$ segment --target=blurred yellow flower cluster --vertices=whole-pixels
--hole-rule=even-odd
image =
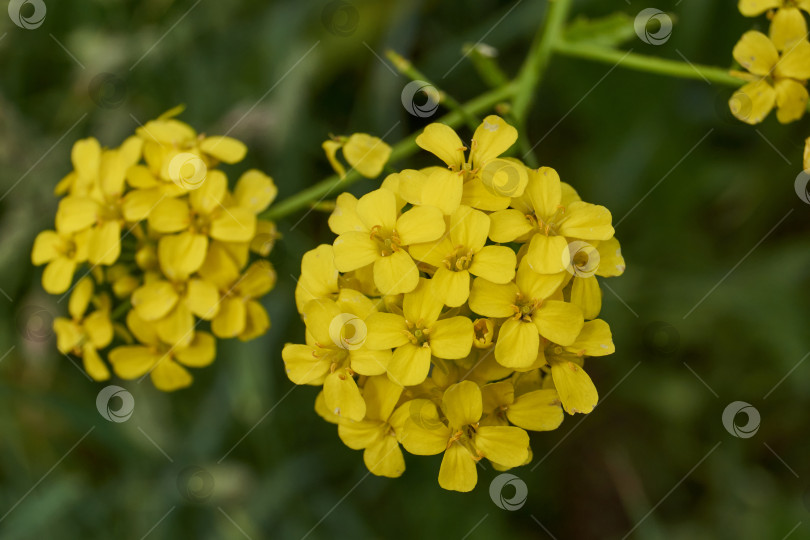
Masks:
[[[729,102],[731,112],[737,119],[752,125],[762,122],[775,106],[777,110],[777,118],[780,123],[788,123],[800,119],[806,111],[808,99],[807,82],[810,77],[810,43],[807,38],[808,32],[805,16],[802,12],[810,12],[810,0],[739,0],[739,10],[744,16],[753,17],[767,12],[770,23],[769,36],[757,31],[746,32],[733,49],[733,57],[747,72],[733,71],[733,75],[748,82],[742,88],[733,94]]]
[[[273,288],[277,275],[266,259],[277,236],[274,223],[257,218],[274,199],[278,191],[272,179],[256,169],[242,174],[231,191],[226,173],[217,168],[220,163],[231,164],[241,161],[247,152],[244,144],[230,137],[198,135],[190,126],[174,118],[183,110],[180,106],[141,127],[118,148],[103,148],[94,137],[77,141],[71,151],[73,170],[56,186],[55,193],[61,197],[55,219],[55,230],[41,231],[33,244],[32,263],[45,266],[41,283],[50,294],[69,294],[69,318],[57,318],[54,323],[59,351],[82,357],[86,371],[96,381],[110,378],[110,370],[97,351],[114,345],[106,356],[116,375],[127,380],[150,375],[156,387],[167,392],[190,385],[193,379],[187,368],[203,367],[214,361],[216,337],[249,340],[266,332],[270,325],[267,313],[257,300]],[[211,333],[197,328],[204,320]]]
[[[476,130],[468,148],[448,125],[432,123],[416,139],[417,144],[440,159],[446,165],[389,174],[379,188],[357,199],[347,192],[339,196],[328,224],[337,237],[332,245],[321,245],[304,255],[295,300],[306,326],[305,344],[286,344],[282,354],[288,376],[295,384],[323,386],[314,406],[319,415],[338,426],[338,434],[347,447],[364,450],[365,465],[376,475],[398,477],[406,469],[402,449],[419,456],[444,453],[438,483],[448,490],[471,491],[477,483],[477,462],[485,457],[500,471],[531,461],[528,430],[543,431],[557,429],[566,413],[589,413],[597,403],[597,391],[583,368],[585,358],[615,352],[609,325],[599,318],[602,292],[596,278],[622,275],[625,266],[607,208],[587,203],[550,168],[529,169],[517,159],[502,156],[517,140],[517,131],[498,116],[488,116]]]

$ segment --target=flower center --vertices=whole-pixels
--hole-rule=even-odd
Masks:
[[[418,346],[427,346],[429,340],[430,328],[424,328],[421,320],[415,324],[409,321],[405,321],[408,328],[406,335],[411,343]]]
[[[511,306],[515,313],[514,318],[518,320],[522,320],[526,322],[531,322],[531,317],[536,310],[542,305],[542,300],[536,300],[525,296],[521,293],[519,293],[514,304]]]
[[[447,269],[454,271],[468,270],[472,261],[473,252],[461,245],[455,247],[454,251],[449,255],[443,259],[443,263]]]
[[[559,204],[552,215],[545,219],[542,218],[535,213],[526,215],[525,217],[536,231],[547,236],[554,236],[558,235],[557,230],[561,224],[565,216],[565,207]]]
[[[381,226],[377,225],[371,229],[370,238],[377,242],[379,254],[383,257],[389,256],[400,250],[401,246],[401,241],[398,234],[395,230],[388,232],[383,230]]]

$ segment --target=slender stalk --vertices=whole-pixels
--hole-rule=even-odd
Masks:
[[[571,8],[572,0],[549,0],[545,22],[540,32],[536,35],[529,54],[523,64],[517,78],[518,89],[513,100],[513,113],[516,118],[524,122],[534,96],[535,89],[540,82],[554,50],[554,46],[561,38],[566,20]]]
[[[385,55],[398,71],[413,81],[419,81],[424,82],[435,88],[439,92],[440,102],[452,111],[456,111],[462,114],[467,125],[473,131],[481,122],[474,115],[464,110],[459,102],[445,91],[440,89],[420,71],[414,67],[411,62],[392,50],[388,50]]]
[[[714,83],[731,86],[740,86],[747,82],[730,74],[728,70],[712,67],[653,57],[585,43],[572,43],[560,40],[554,45],[554,51],[563,55],[601,62],[620,66],[629,69],[681,78],[704,80]]]
[[[336,175],[332,175],[318,183],[275,204],[262,214],[260,218],[275,221],[306,207],[326,197],[337,190],[342,190],[351,184],[363,178],[355,171],[351,169],[343,179]],[[517,89],[515,83],[511,83],[483,94],[461,106],[462,110],[470,114],[477,114],[489,110],[499,102],[511,98]],[[418,149],[415,140],[419,133],[413,133],[392,147],[389,164],[413,155]],[[437,120],[454,128],[463,123],[464,117],[461,111],[452,111]]]

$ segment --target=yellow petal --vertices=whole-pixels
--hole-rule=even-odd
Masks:
[[[392,423],[396,424],[395,418],[405,418],[401,425],[401,435],[398,431],[399,439],[404,448],[410,453],[416,455],[435,455],[444,451],[452,432],[440,419],[438,409],[435,403],[426,399],[414,399],[405,403],[396,410],[392,418]]]
[[[366,466],[371,473],[380,476],[395,478],[401,476],[405,469],[405,464],[403,454],[395,437],[389,435],[371,444],[365,449],[363,458]]]
[[[463,192],[463,179],[458,173],[437,167],[431,170],[424,183],[421,188],[420,195],[420,200],[416,203],[409,201],[413,204],[422,204],[436,207],[445,215],[451,215],[460,205]]]
[[[86,179],[93,179],[97,177],[101,158],[101,148],[99,142],[95,138],[79,139],[74,145],[71,152],[71,160],[74,168],[79,176]]]
[[[459,429],[466,425],[473,424],[479,421],[482,415],[482,395],[479,387],[476,383],[466,380],[452,385],[445,390],[442,400],[442,408],[448,421],[449,425],[452,429]]]
[[[318,247],[305,253],[301,263],[301,275],[298,281],[295,292],[296,304],[300,313],[305,305],[309,300],[328,296],[338,292],[338,278],[339,274],[334,262],[334,255],[332,245],[319,245]]]
[[[168,198],[161,200],[152,210],[149,214],[148,221],[150,228],[161,233],[172,233],[187,229],[190,223],[189,206],[185,200]]]
[[[174,358],[179,362],[190,367],[203,367],[212,363],[216,355],[216,341],[212,335],[206,332],[195,332],[194,338],[187,347],[178,347],[173,352]]]
[[[557,300],[546,300],[542,306],[534,312],[532,318],[540,334],[554,343],[565,346],[574,343],[584,324],[582,311],[578,306]]]
[[[53,327],[57,340],[57,349],[64,354],[72,353],[81,343],[84,337],[84,333],[81,327],[75,321],[62,317],[57,317],[53,323]]]
[[[189,232],[184,232],[176,235],[165,236],[158,242],[158,257],[161,269],[168,279],[179,282],[187,280],[189,276],[200,268],[205,260],[208,244],[208,240],[206,236]]]
[[[740,121],[753,125],[762,122],[772,109],[775,103],[776,97],[776,93],[773,87],[765,80],[759,80],[747,84],[733,94],[729,102],[730,109],[733,115]]]
[[[402,388],[394,383],[384,376],[377,376],[367,379],[363,392],[367,407],[366,414],[367,418],[382,421],[387,421],[393,412],[396,405],[402,393]]]
[[[454,271],[448,269],[442,266],[437,269],[433,277],[430,281],[431,287],[433,292],[442,303],[450,307],[458,307],[463,305],[468,299],[470,290],[470,272],[466,270]]]
[[[375,178],[380,174],[391,153],[391,147],[380,139],[363,133],[355,133],[350,136],[343,147],[343,154],[350,166],[364,177],[371,178]]]
[[[807,36],[807,26],[804,17],[799,9],[794,7],[784,7],[776,12],[771,20],[770,31],[770,37],[776,48],[781,51],[792,47],[798,42]]]
[[[377,258],[374,264],[374,281],[376,286],[383,294],[392,295],[410,292],[415,288],[419,282],[419,273],[415,264],[408,253],[403,250],[400,250],[388,256]]]
[[[741,14],[747,17],[753,17],[761,14],[770,9],[774,9],[780,7],[783,0],[739,0],[738,7]]]
[[[234,191],[234,200],[237,205],[241,207],[246,208],[256,214],[264,211],[276,197],[278,189],[271,178],[262,172],[255,169],[251,169],[244,173],[238,181]]]
[[[507,209],[495,212],[490,215],[491,225],[489,233],[489,237],[495,242],[504,243],[511,242],[527,234],[532,231],[532,226],[522,212],[514,209]]]
[[[590,378],[581,367],[571,361],[551,362],[552,378],[564,408],[569,414],[582,413],[586,414],[592,411],[598,400],[598,394]]]
[[[357,216],[356,208],[358,200],[351,193],[342,193],[337,198],[335,202],[335,208],[330,215],[328,222],[330,228],[337,236],[349,231],[364,231],[367,229],[358,215]]]
[[[526,192],[528,198],[536,215],[542,218],[548,218],[556,213],[561,202],[561,185],[560,178],[556,170],[549,167],[542,167],[538,169],[529,171],[529,181]]]
[[[43,289],[50,294],[61,294],[67,291],[71,284],[76,267],[76,263],[72,260],[60,256],[48,263],[43,273],[42,280]]]
[[[473,457],[466,448],[455,442],[445,451],[440,468],[438,481],[442,489],[464,492],[472,491],[477,483],[477,467]]]
[[[240,277],[240,268],[223,243],[214,241],[209,243],[206,258],[199,270],[199,273],[203,278],[217,286],[220,290],[225,291],[230,290]]]
[[[365,342],[365,346],[373,350],[378,350],[395,348],[408,343],[408,338],[406,333],[408,330],[405,319],[399,315],[391,313],[373,313],[366,319],[367,335]]]
[[[787,77],[803,81],[807,80],[810,76],[810,43],[805,39],[803,39],[791,47],[785,50],[773,71],[773,74],[776,79]]]
[[[222,162],[230,164],[236,163],[242,160],[245,156],[247,152],[247,148],[245,144],[238,140],[230,137],[220,136],[212,136],[204,138],[200,143],[200,150]]]
[[[438,123],[434,123],[427,126],[421,134],[416,139],[417,145],[423,149],[434,154],[443,161],[450,167],[455,167],[457,171],[464,162],[464,145],[461,140],[452,128],[444,124]]]
[[[367,348],[349,349],[350,365],[351,369],[359,374],[368,376],[383,375],[389,366],[392,355],[391,351],[387,349],[383,350],[372,350]]]
[[[533,234],[525,259],[531,270],[540,274],[557,274],[565,269],[565,260],[568,253],[568,243],[564,236],[547,236],[541,233]]]
[[[217,314],[213,319],[211,325],[211,329],[215,336],[222,338],[232,338],[237,336],[244,331],[246,323],[246,309],[245,302],[240,298],[227,297],[222,300]]]
[[[454,255],[455,247],[449,237],[446,235],[435,242],[415,244],[408,246],[408,251],[412,257],[416,260],[424,262],[436,267],[445,267],[444,262],[445,259]]]
[[[282,358],[285,364],[286,373],[291,381],[295,384],[309,384],[322,378],[329,372],[332,361],[329,356],[322,356],[318,354],[318,350],[314,347],[306,345],[286,344],[282,351]]]
[[[342,143],[333,140],[329,140],[322,143],[322,147],[333,169],[339,177],[344,178],[346,174],[345,167],[341,164],[336,155],[338,150],[343,147]]]
[[[126,179],[128,184],[135,189],[148,189],[157,187],[159,185],[159,181],[151,172],[148,167],[141,165],[136,165],[129,168],[126,173]]]
[[[513,158],[500,158],[488,162],[480,171],[479,176],[484,187],[493,194],[499,197],[520,197],[525,191],[528,181],[528,175],[526,166],[518,160]]]
[[[478,177],[474,177],[463,184],[463,190],[461,203],[481,210],[490,211],[496,211],[508,208],[512,200],[509,196],[503,196],[495,194],[491,189],[484,185],[482,179]],[[494,172],[497,172],[497,168]]]
[[[87,316],[83,323],[83,327],[88,337],[89,342],[95,348],[100,349],[109,345],[113,338],[113,327],[107,312],[100,311],[96,311]]]
[[[481,426],[475,434],[474,443],[477,449],[482,452],[485,457],[494,463],[507,467],[516,467],[524,464],[528,458],[529,438],[528,434],[522,428],[511,426]]]
[[[515,276],[515,269],[517,265],[516,256],[513,250],[505,246],[485,246],[473,256],[472,263],[469,268],[470,273],[486,279],[491,282],[501,284],[510,282]]]
[[[402,214],[396,221],[396,230],[399,235],[402,245],[408,245],[418,243],[431,242],[437,240],[445,231],[445,221],[442,213],[438,208],[430,206],[423,206],[419,207],[415,207]]]
[[[395,349],[388,367],[388,376],[392,381],[401,386],[412,386],[420,384],[426,379],[430,369],[431,352],[429,347],[425,346],[418,346],[409,342]]]
[[[136,189],[127,193],[122,203],[122,209],[125,221],[135,222],[144,220],[148,218],[150,213],[165,196],[159,188],[151,188],[149,189]]]
[[[227,196],[228,179],[223,172],[216,170],[212,170],[207,172],[205,180],[195,185],[197,189],[194,189],[189,192],[189,203],[191,208],[195,210],[197,214],[210,215],[221,208],[225,201]]]
[[[238,283],[236,287],[241,296],[248,298],[257,298],[263,296],[274,287],[277,279],[275,270],[268,260],[259,260],[250,265]]]
[[[195,320],[191,312],[184,303],[178,302],[172,310],[163,318],[155,322],[158,335],[162,341],[178,348],[182,348],[188,346],[194,338]]]
[[[339,370],[327,376],[324,385],[324,396],[327,407],[331,410],[338,416],[356,421],[360,421],[364,418],[366,410],[366,406],[354,379],[344,370]]]
[[[121,230],[118,221],[107,221],[91,229],[88,238],[88,259],[92,264],[106,265],[110,265],[114,264],[120,255],[121,249]]]
[[[47,230],[39,233],[35,239],[32,251],[31,259],[33,265],[38,266],[44,264],[53,260],[60,256],[65,250],[66,243],[55,231]]]
[[[382,188],[373,191],[365,195],[358,200],[356,207],[357,214],[365,225],[367,230],[371,230],[374,226],[379,226],[385,231],[391,231],[395,226],[397,215],[397,206],[395,194],[388,189]]]
[[[139,317],[147,321],[151,321],[160,319],[166,315],[176,304],[178,300],[177,294],[173,286],[167,281],[160,280],[145,284],[134,291],[131,300],[133,306]]]
[[[434,356],[445,359],[460,359],[466,357],[469,353],[472,346],[473,336],[473,330],[472,321],[466,317],[459,316],[436,321],[430,328],[429,342],[431,351]]]
[[[597,269],[596,275],[603,277],[615,277],[623,274],[626,268],[625,261],[622,255],[620,244],[615,237],[608,240],[601,242],[596,246],[599,254],[599,265]]]
[[[495,356],[498,363],[506,367],[518,369],[532,366],[537,358],[540,341],[537,328],[534,324],[520,320],[508,319],[501,327],[496,341]]]
[[[139,346],[121,346],[111,350],[107,356],[117,376],[127,380],[139,378],[147,373],[160,360],[161,356],[147,347]]]
[[[461,205],[451,217],[450,222],[449,234],[452,241],[455,246],[463,246],[469,250],[476,252],[480,251],[486,242],[490,227],[490,219],[486,214],[478,210],[473,209],[469,206]]]
[[[94,283],[91,277],[85,276],[78,281],[72,292],[69,300],[68,309],[71,316],[75,319],[81,319],[86,311],[94,292]]]
[[[97,219],[99,204],[94,200],[89,198],[73,196],[69,196],[61,199],[56,215],[56,230],[63,234],[69,234],[86,229],[96,223]]]
[[[363,449],[382,439],[383,435],[381,423],[376,421],[341,421],[338,426],[338,433],[339,437],[344,444],[350,448],[357,450]]]
[[[210,320],[218,313],[220,296],[219,292],[213,284],[207,281],[197,278],[188,281],[185,298],[186,304],[193,314],[205,320]]]
[[[443,307],[441,303],[435,296],[432,291],[429,280],[423,278],[419,280],[419,286],[413,291],[405,295],[402,304],[402,311],[405,318],[410,322],[414,324],[420,324],[424,327],[432,325],[438,318]]]
[[[110,372],[99,355],[95,347],[89,343],[84,343],[82,358],[85,372],[95,381],[102,381],[110,378]]]
[[[566,350],[580,356],[603,356],[611,354],[615,352],[615,348],[609,326],[605,321],[597,319],[585,323],[580,333],[575,342],[565,348]]]
[[[154,323],[150,321],[146,321],[138,315],[135,309],[128,311],[126,319],[127,327],[138,340],[143,344],[147,345],[158,346],[160,343]]]
[[[244,331],[238,336],[240,340],[245,341],[251,340],[264,334],[270,327],[270,322],[268,314],[262,305],[258,302],[254,300],[246,301],[246,322]]]
[[[777,120],[783,124],[792,122],[801,118],[805,113],[809,96],[805,86],[791,79],[782,79],[775,82],[777,113]]]
[[[126,162],[120,151],[115,150],[108,150],[103,152],[99,172],[99,186],[107,201],[114,201],[119,198],[124,189],[125,179],[127,170],[132,164]]]
[[[334,262],[336,269],[342,272],[348,272],[368,265],[372,263],[380,257],[377,243],[369,237],[369,233],[356,231],[348,231],[341,234],[334,242]]]
[[[514,314],[512,307],[516,300],[519,291],[517,286],[513,283],[509,283],[501,285],[493,283],[483,278],[478,278],[473,281],[472,289],[470,295],[469,306],[472,311],[478,314],[489,317],[508,317]]]
[[[602,293],[595,275],[588,277],[574,277],[571,292],[571,303],[577,305],[582,311],[585,320],[590,320],[596,318],[601,310],[602,300]]]
[[[230,207],[223,210],[221,214],[211,222],[210,231],[210,235],[212,238],[226,242],[249,242],[255,233],[256,225],[256,216],[249,210],[239,207]]]
[[[508,124],[500,117],[494,115],[490,115],[485,118],[480,126],[476,130],[473,136],[470,156],[473,163],[476,166],[485,164],[496,158],[502,154],[516,142],[518,134],[516,129]]]
[[[771,71],[780,59],[776,48],[768,37],[760,32],[754,31],[747,31],[741,38],[733,49],[732,53],[735,60],[743,67],[752,73],[757,75],[764,76],[769,75]]]
[[[569,204],[565,211],[565,217],[560,224],[558,231],[560,235],[586,240],[606,240],[614,236],[614,230],[611,224],[612,217],[608,209],[603,206],[578,201]]]
[[[507,408],[507,417],[511,423],[524,429],[535,431],[547,431],[556,429],[562,423],[564,416],[559,397],[555,389],[540,389],[518,396],[512,404]]]
[[[192,382],[192,378],[190,374],[187,370],[172,359],[165,357],[156,364],[150,375],[152,381],[156,388],[162,391],[168,392],[177,390],[189,386]]]

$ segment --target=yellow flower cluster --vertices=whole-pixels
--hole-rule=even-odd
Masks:
[[[597,391],[583,368],[584,358],[614,353],[609,324],[597,318],[601,308],[601,291],[596,277],[619,276],[625,267],[607,208],[585,202],[550,168],[529,169],[517,159],[501,156],[517,141],[517,131],[497,116],[488,116],[476,130],[469,149],[449,126],[431,123],[415,141],[446,164],[388,175],[380,188],[357,199],[347,192],[339,196],[328,224],[337,237],[332,245],[321,245],[304,255],[295,300],[306,326],[306,344],[286,344],[282,354],[288,376],[295,384],[323,386],[314,404],[319,415],[338,426],[339,438],[352,449],[363,449],[365,465],[376,475],[399,477],[406,466],[401,448],[416,456],[444,453],[438,483],[445,489],[470,492],[477,483],[477,462],[485,457],[500,471],[525,464],[532,458],[526,430],[543,431],[557,429],[565,413],[589,413],[597,403]]]
[[[95,380],[109,379],[110,371],[97,351],[116,344],[106,355],[116,375],[127,380],[150,375],[156,387],[167,392],[190,385],[193,378],[186,368],[207,366],[215,358],[215,337],[248,340],[265,333],[269,326],[268,315],[257,299],[273,288],[277,276],[266,259],[277,236],[274,223],[256,217],[273,201],[278,191],[272,179],[256,169],[243,173],[231,191],[226,174],[216,166],[240,162],[246,154],[246,145],[230,137],[198,135],[190,126],[174,118],[183,109],[178,107],[141,127],[118,148],[103,148],[93,137],[75,142],[71,156],[74,169],[55,187],[56,195],[62,195],[55,218],[55,230],[42,231],[33,243],[32,264],[46,265],[42,279],[43,289],[52,294],[70,293],[69,318],[58,318],[53,322],[59,351],[81,357],[86,371]],[[204,320],[211,333],[197,329]],[[125,325],[114,320],[125,313]],[[76,273],[82,275],[72,287]]]
[[[775,106],[777,110],[777,118],[780,123],[788,123],[800,119],[806,111],[808,99],[807,82],[810,77],[810,45],[806,20],[802,12],[810,12],[810,0],[739,0],[739,10],[744,16],[753,17],[767,12],[771,21],[769,35],[756,31],[746,32],[733,49],[733,57],[747,72],[733,71],[732,74],[748,82],[733,94],[729,102],[731,112],[737,119],[752,125],[762,122]]]

